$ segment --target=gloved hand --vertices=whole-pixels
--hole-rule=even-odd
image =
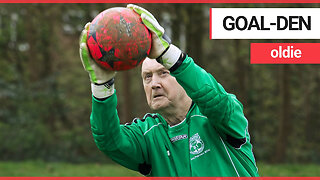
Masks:
[[[179,58],[181,54],[181,50],[175,46],[171,44],[171,40],[165,35],[165,31],[163,27],[160,25],[152,14],[143,8],[133,4],[129,4],[128,3],[127,8],[131,9],[141,16],[142,21],[147,28],[151,31],[152,37],[152,43],[150,53],[148,57],[152,59],[157,59],[158,62],[162,64],[168,69],[169,69],[176,63]]]
[[[113,86],[114,78],[116,72],[107,70],[101,67],[96,63],[94,59],[92,59],[89,53],[88,48],[86,43],[87,39],[87,32],[91,23],[86,23],[85,27],[80,36],[80,43],[79,41],[80,47],[79,51],[80,53],[80,58],[82,62],[84,68],[89,74],[92,90],[93,95],[98,98],[104,98],[109,96],[113,94],[114,90]]]

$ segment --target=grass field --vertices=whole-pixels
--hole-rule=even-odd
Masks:
[[[23,162],[0,162],[0,176],[48,176],[54,176],[58,177],[63,176],[87,176],[85,177],[100,176],[104,177],[109,176],[141,176],[139,173],[132,171],[115,164],[96,164],[92,163],[86,164],[56,163],[49,163],[41,161],[27,161]],[[273,165],[261,163],[258,164],[260,176],[297,176],[301,177],[310,176],[320,176],[320,165],[310,164],[291,164]]]

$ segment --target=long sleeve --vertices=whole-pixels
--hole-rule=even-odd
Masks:
[[[95,142],[99,149],[112,159],[122,165],[130,169],[138,171],[144,171],[143,166],[147,161],[147,148],[145,138],[139,126],[135,123],[128,125],[120,125],[120,123],[116,107],[117,105],[117,98],[115,93],[104,101],[100,101],[92,97],[92,113],[90,119],[91,126],[92,132]]]

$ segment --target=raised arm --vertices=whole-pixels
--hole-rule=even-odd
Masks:
[[[92,95],[92,112],[90,117],[91,129],[96,144],[99,149],[113,160],[126,167],[133,170],[139,171],[142,173],[149,171],[145,165],[148,161],[147,156],[147,148],[144,136],[139,126],[135,123],[127,126],[121,125],[119,119],[116,107],[117,105],[117,99],[114,88],[114,81],[115,71],[109,71],[100,67],[91,57],[88,51],[86,42],[87,40],[87,31],[91,23],[88,23],[82,32],[80,38],[80,57],[85,70],[89,73],[91,83]]]

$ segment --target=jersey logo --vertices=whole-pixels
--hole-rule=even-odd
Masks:
[[[178,141],[178,140],[187,139],[188,138],[187,134],[182,134],[184,135],[179,135],[172,138],[170,140],[172,143]]]
[[[189,141],[190,141],[190,153],[195,155],[201,153],[204,149],[204,144],[200,137],[198,133],[195,134],[191,137]]]

